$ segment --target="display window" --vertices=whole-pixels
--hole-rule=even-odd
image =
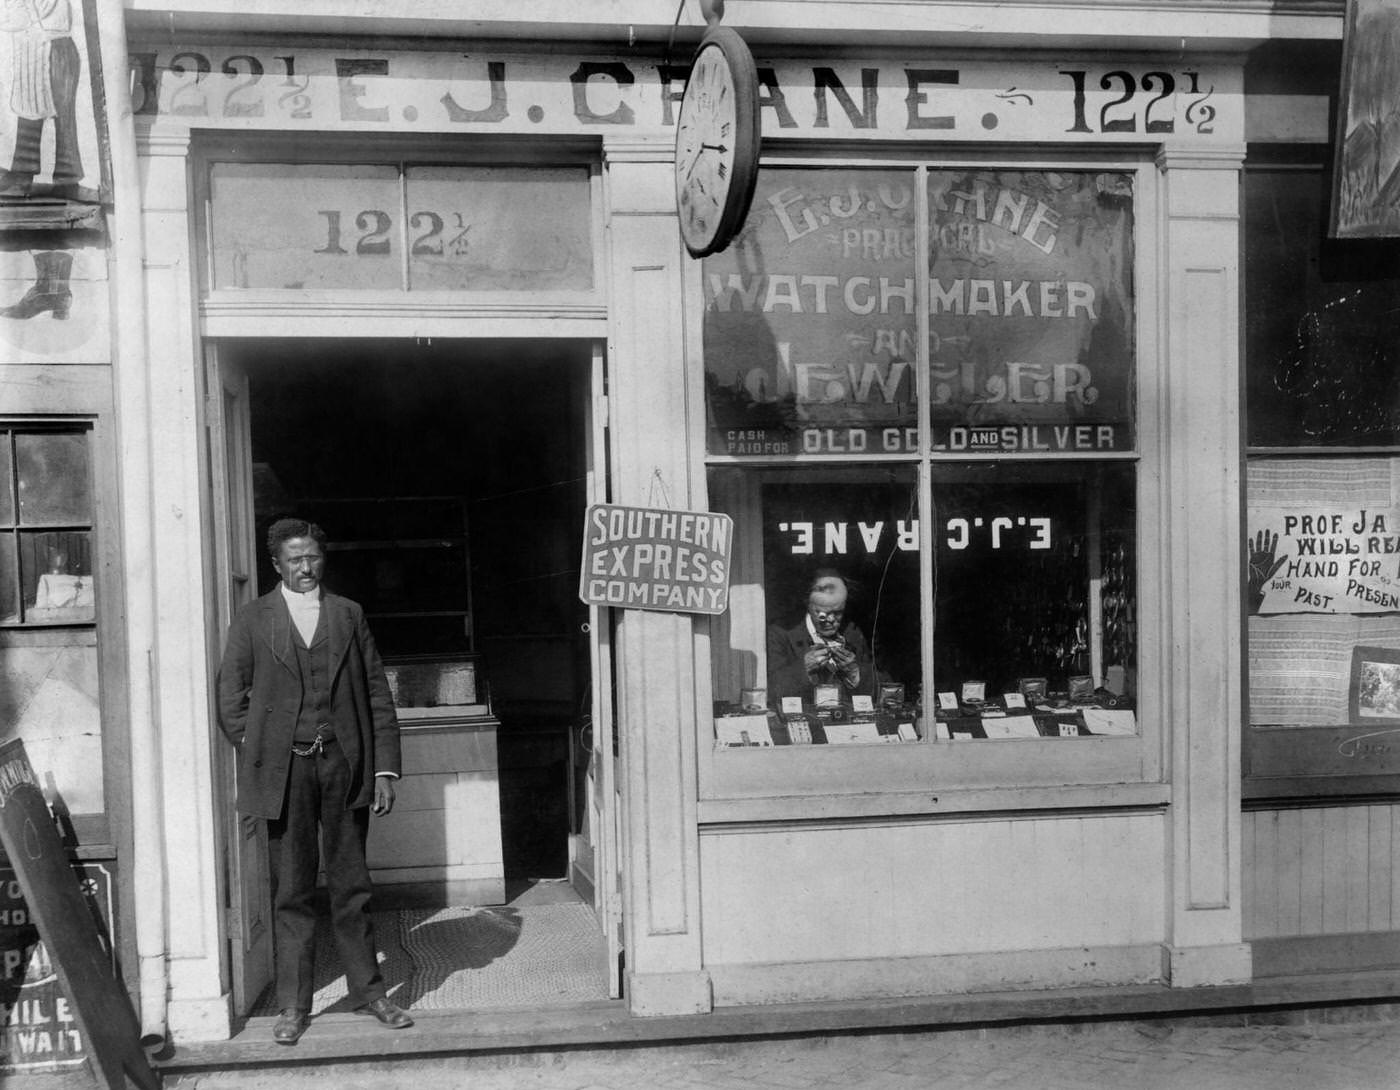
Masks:
[[[825,754],[840,751],[861,765],[892,761],[893,784],[928,780],[934,760],[953,782],[1006,784],[1141,779],[1156,769],[1139,712],[1139,515],[1144,485],[1138,414],[1138,171],[1092,167],[1044,168],[799,165],[764,167],[746,228],[730,249],[702,263],[709,506],[734,518],[735,536],[729,612],[710,624],[714,724],[702,770],[715,796],[779,790],[751,762],[781,759],[797,793],[838,783]]]
[[[94,486],[93,429],[89,423],[30,418],[0,422],[0,724],[0,739],[21,738],[34,768],[44,769],[49,789],[77,819],[78,836],[86,842],[106,839],[103,748],[96,571],[109,569],[96,562],[95,521],[100,498]]]
[[[1243,749],[1244,795],[1256,798],[1393,793],[1400,782],[1400,527],[1400,310],[1400,250],[1393,241],[1343,241],[1326,237],[1327,175],[1319,156],[1307,148],[1252,148],[1245,175],[1247,510],[1244,568],[1247,574],[1248,726]]]
[[[24,627],[61,624],[93,624],[95,608],[92,555],[93,516],[87,432],[83,431],[0,427],[0,626]]]

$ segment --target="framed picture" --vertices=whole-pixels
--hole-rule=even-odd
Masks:
[[[425,718],[489,714],[489,704],[479,656],[472,654],[439,656],[407,656],[385,660],[385,670],[398,715],[402,719]]]
[[[1352,723],[1389,723],[1400,724],[1400,648],[1386,648],[1366,646],[1357,646],[1353,649],[1349,691],[1349,712]]]
[[[1396,63],[1393,43],[1400,30],[1400,0],[1346,0],[1341,89],[1335,138],[1333,188],[1329,227],[1332,238],[1400,238],[1400,127],[1394,123],[1400,108],[1400,64]]]

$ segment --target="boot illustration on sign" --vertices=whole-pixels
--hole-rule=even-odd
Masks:
[[[55,319],[63,320],[69,317],[72,298],[69,280],[73,261],[72,253],[58,251],[48,251],[33,253],[37,276],[35,283],[17,302],[0,309],[0,318],[26,319],[50,312]]]

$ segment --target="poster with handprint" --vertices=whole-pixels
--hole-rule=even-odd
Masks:
[[[1306,507],[1250,507],[1245,545],[1250,612],[1256,614],[1310,613],[1367,613],[1400,612],[1400,508],[1377,509],[1310,505]]]

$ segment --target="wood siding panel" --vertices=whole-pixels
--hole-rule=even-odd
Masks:
[[[1400,870],[1394,858],[1394,846],[1400,842],[1400,805],[1376,805],[1254,811],[1244,816],[1245,939],[1333,935],[1400,930]]]
[[[1394,860],[1387,860],[1391,864],[1390,883],[1391,909],[1391,929],[1400,929],[1400,867],[1394,867]],[[1390,818],[1390,833],[1392,845],[1400,845],[1400,807],[1388,807]]]
[[[1278,814],[1275,838],[1275,855],[1274,864],[1277,869],[1276,885],[1279,901],[1274,916],[1277,935],[1295,935],[1303,933],[1303,890],[1302,861],[1299,846],[1302,834],[1302,811],[1286,810]]]
[[[1317,934],[1323,932],[1323,890],[1324,866],[1323,825],[1321,812],[1314,810],[1300,810],[1299,855],[1300,918],[1297,934]]]
[[[707,831],[700,837],[705,963],[738,965],[762,962],[932,956],[1087,946],[1126,946],[1161,942],[1165,933],[1163,867],[1150,861],[1165,859],[1165,830],[1160,815],[1104,818],[1084,817],[953,823],[863,824]]]
[[[1319,811],[1322,820],[1321,893],[1322,900],[1320,934],[1349,933],[1348,906],[1356,897],[1354,877],[1348,864],[1350,860],[1350,825],[1346,808],[1330,807]]]
[[[1277,815],[1271,814],[1245,813],[1243,817],[1241,834],[1243,867],[1244,913],[1243,927],[1246,934],[1271,935],[1276,933],[1277,925],[1276,915],[1279,899],[1276,887],[1277,871],[1274,865],[1277,819]]]
[[[1391,814],[1388,808],[1367,807],[1366,857],[1365,863],[1368,885],[1368,895],[1365,931],[1382,931],[1391,929],[1391,902],[1392,868],[1389,861],[1391,849]]]

